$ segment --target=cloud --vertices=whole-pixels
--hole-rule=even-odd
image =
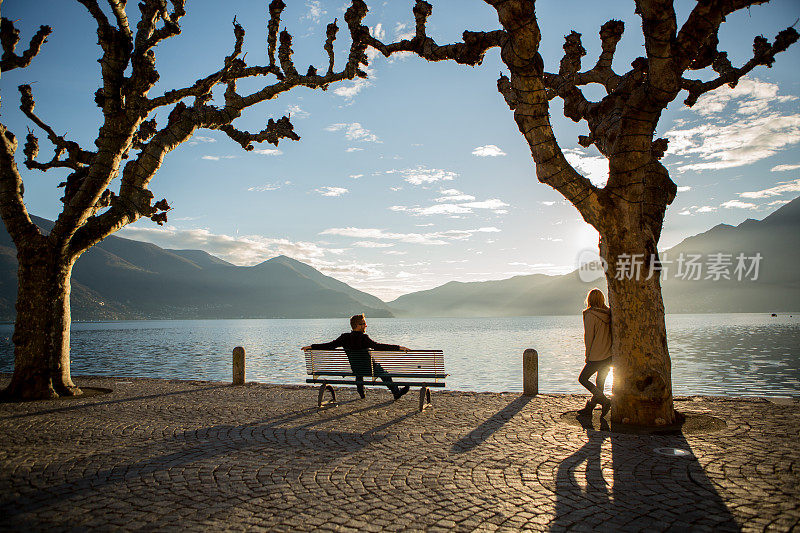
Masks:
[[[507,212],[504,208],[510,205],[501,200],[496,198],[480,201],[476,201],[475,197],[453,188],[440,190],[441,196],[433,199],[436,204],[429,206],[403,206],[397,205],[391,206],[390,210],[397,212],[406,212],[415,216],[446,215],[457,217],[461,215],[473,213],[477,209],[491,210],[496,214],[506,214]],[[412,176],[420,176],[419,169],[414,169]],[[399,171],[391,170],[386,173],[402,172],[408,176],[407,171]]]
[[[737,200],[731,200],[721,204],[721,207],[724,207],[728,209],[734,208],[749,209],[757,209],[756,205],[752,203],[744,202]]]
[[[409,244],[432,245],[445,245],[449,242],[468,239],[477,233],[490,233],[499,232],[499,228],[491,227],[485,227],[467,230],[449,230],[441,232],[421,233],[403,233],[387,232],[382,229],[347,227],[345,228],[330,228],[323,231],[319,235],[335,235],[345,237],[352,237],[360,239],[383,240],[391,240]]]
[[[327,131],[333,132],[344,131],[346,139],[353,141],[372,142],[379,143],[381,142],[377,136],[365,128],[358,122],[352,123],[342,123],[332,124],[324,129]]]
[[[322,15],[326,14],[326,11],[322,7],[320,0],[308,0],[305,5],[308,11],[300,20],[310,20],[312,23],[317,24],[320,22]]]
[[[689,170],[698,171],[731,168],[747,165],[771,156],[779,151],[800,141],[800,114],[787,114],[779,111],[778,107],[784,103],[798,100],[795,96],[778,96],[778,85],[744,77],[733,91],[724,87],[703,96],[690,111],[701,117],[691,125],[690,121],[683,121],[679,127],[667,131],[665,135],[669,140],[668,156],[680,158],[676,168],[681,172]],[[736,110],[730,109],[735,104]]]
[[[365,149],[358,147],[348,147],[346,150],[346,152],[350,153],[351,152],[363,151]]]
[[[325,186],[320,188],[315,189],[315,191],[323,196],[330,197],[336,197],[341,196],[349,192],[349,190],[345,188]]]
[[[349,99],[353,98],[365,88],[370,86],[373,84],[365,78],[356,78],[348,85],[344,85],[338,86],[333,92],[337,95]]]
[[[375,27],[370,27],[369,30],[370,35],[374,37],[379,40],[384,40],[386,36],[386,33],[383,27],[382,23],[377,23]]]
[[[743,77],[732,90],[725,85],[717,90],[702,95],[692,109],[702,116],[708,116],[723,113],[731,103],[738,106],[736,113],[740,115],[753,115],[765,112],[774,104],[796,100],[797,96],[778,96],[778,84],[763,82],[755,78]]]
[[[563,152],[566,159],[576,170],[590,180],[596,186],[602,187],[607,183],[609,171],[609,166],[608,161],[605,157],[599,156],[587,156],[581,149],[565,149]]]
[[[292,118],[299,119],[303,119],[307,118],[311,116],[311,114],[301,109],[299,105],[294,104],[287,107],[287,112]]]
[[[491,145],[487,145],[476,147],[472,152],[472,154],[479,157],[491,157],[504,156],[507,154],[501,150],[498,146],[489,144]]]
[[[694,205],[682,209],[678,214],[685,216],[694,215],[700,213],[708,213],[717,211],[717,207],[705,205],[706,206],[700,206]]]
[[[238,157],[233,155],[223,156],[218,156],[206,155],[201,157],[201,159],[206,160],[214,161],[218,161],[222,159],[233,159]]]
[[[395,36],[397,40],[409,40],[415,37],[416,34],[414,29],[410,28],[408,24],[398,22],[394,29]]]
[[[385,172],[388,174],[399,172],[404,176],[404,180],[409,183],[415,185],[420,185],[442,181],[450,181],[458,177],[457,173],[441,169],[433,169],[421,166],[411,169],[405,169],[400,171],[392,170]]]
[[[793,170],[800,169],[800,164],[794,164],[792,165],[778,165],[771,168],[772,173],[773,172],[778,172],[789,171]]]
[[[189,145],[196,145],[202,143],[212,143],[216,142],[216,139],[206,136],[197,135],[193,135],[191,139],[186,143]]]
[[[677,192],[686,192],[690,190],[691,190],[692,187],[688,186],[681,186],[677,187]]]
[[[459,205],[466,207],[476,209],[499,209],[503,207],[507,207],[510,205],[498,199],[490,199],[485,201],[475,202],[470,202]]]
[[[320,235],[334,235],[348,237],[388,240],[394,240],[409,244],[440,245],[449,244],[436,233],[425,234],[413,233],[402,233],[386,232],[382,229],[346,227],[348,228],[329,228],[320,233]]]
[[[292,182],[287,180],[282,183],[271,183],[260,186],[249,187],[246,191],[253,192],[266,192],[276,190],[286,185],[290,185]]]
[[[352,243],[351,242],[351,246],[365,248],[385,248],[394,247],[396,243],[383,243],[371,241],[357,241]]]
[[[443,196],[434,199],[435,202],[466,202],[475,200],[475,197],[471,195],[465,194],[458,190],[454,189],[445,189],[440,191]]]
[[[171,249],[199,249],[237,265],[247,266],[257,264],[276,255],[286,255],[304,262],[312,262],[322,257],[330,251],[314,243],[277,238],[271,238],[258,235],[240,236],[231,236],[223,234],[215,234],[206,229],[193,229],[181,230],[171,226],[160,228],[128,226],[119,232],[121,236],[153,243],[159,246]]]
[[[776,186],[764,190],[739,193],[737,194],[741,197],[751,199],[766,198],[780,195],[791,192],[800,192],[800,178],[792,181],[779,182]]]
[[[390,210],[398,212],[409,212],[415,215],[423,216],[436,215],[454,215],[471,213],[472,211],[467,208],[452,204],[441,204],[427,207],[417,207],[395,206],[391,206]]]
[[[445,196],[440,197],[433,200],[436,202],[460,202],[476,200],[474,196],[466,194],[461,194],[463,195]]]
[[[253,150],[253,153],[270,156],[276,156],[284,154],[282,151],[276,148],[264,148],[258,149],[258,148]]]
[[[508,212],[502,208],[510,206],[498,198],[481,201],[471,201],[456,203],[440,203],[433,205],[424,207],[418,206],[391,206],[390,210],[397,212],[406,212],[416,216],[445,215],[456,215],[469,214],[473,213],[475,209],[482,209],[491,210],[497,214],[504,214]],[[474,197],[467,195],[459,195],[457,196],[447,197],[436,199],[437,202],[445,202],[450,201],[449,198],[455,199],[460,198],[467,198],[474,200]]]
[[[670,140],[670,155],[699,157],[704,162],[683,164],[678,167],[679,171],[696,170],[722,169],[747,165],[771,156],[781,149],[800,141],[800,114],[785,116],[774,114],[756,118],[750,117],[728,125],[704,124],[685,130],[670,130],[665,134]]]

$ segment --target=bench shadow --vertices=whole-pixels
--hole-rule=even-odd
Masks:
[[[457,441],[451,448],[451,453],[462,453],[467,452],[484,442],[493,434],[525,407],[533,398],[532,396],[520,396],[514,400],[505,407],[493,415],[468,434]]]
[[[578,527],[588,530],[674,530],[741,531],[740,527],[700,464],[691,452],[691,447],[682,433],[670,435],[636,435],[611,432],[608,424],[603,420],[598,424],[588,418],[580,421],[586,431],[586,444],[558,464],[555,479],[556,506],[555,515],[550,524],[550,531],[562,531]],[[689,451],[686,455],[666,456],[655,450],[674,449]]]

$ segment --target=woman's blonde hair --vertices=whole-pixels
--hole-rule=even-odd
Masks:
[[[587,309],[593,307],[603,308],[607,308],[604,295],[602,291],[596,288],[592,288],[589,292],[586,299]]]

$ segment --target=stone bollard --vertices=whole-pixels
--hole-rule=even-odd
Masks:
[[[243,347],[235,347],[233,350],[233,385],[244,385],[245,381],[245,351]]]
[[[536,396],[538,393],[538,354],[536,350],[532,349],[525,349],[523,355],[523,394],[526,396]]]

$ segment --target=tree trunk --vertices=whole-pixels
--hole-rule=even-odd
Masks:
[[[36,251],[18,252],[18,291],[16,307],[17,314],[14,333],[12,339],[15,346],[15,360],[13,377],[10,384],[4,391],[4,396],[16,399],[41,399],[80,395],[81,391],[70,379],[70,280],[74,259],[68,259],[54,251],[37,247]]]
[[[656,241],[632,206],[629,211],[616,210],[614,229],[601,232],[600,255],[608,263],[607,278],[610,308],[612,313],[613,363],[614,368],[612,421],[647,426],[656,426],[675,423],[671,379],[671,365],[667,343],[664,307],[658,270],[652,268],[651,256],[656,253]]]

